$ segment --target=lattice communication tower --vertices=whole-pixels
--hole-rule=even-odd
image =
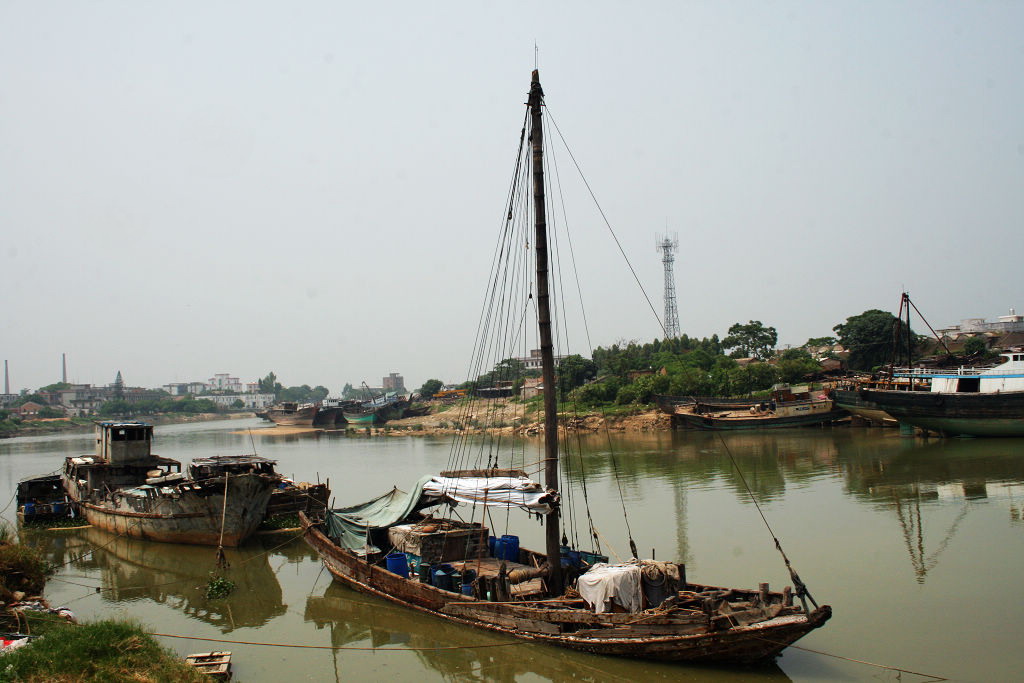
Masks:
[[[666,235],[657,238],[656,248],[662,252],[662,261],[664,268],[664,321],[666,338],[676,338],[680,336],[680,328],[675,291],[674,276],[674,254],[678,247],[678,240],[676,235],[670,236]]]

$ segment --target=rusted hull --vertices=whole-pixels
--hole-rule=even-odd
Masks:
[[[996,437],[1015,437],[1024,436],[1024,392],[980,393],[950,393],[871,390],[864,389],[858,393],[863,400],[871,401],[901,422],[946,435],[958,435]]]
[[[844,390],[836,389],[832,393],[836,405],[852,414],[879,425],[894,426],[898,422],[875,403],[861,398],[859,392],[854,390]]]
[[[308,406],[294,410],[271,409],[267,411],[267,418],[276,424],[282,426],[312,426],[318,411],[318,406]]]
[[[318,427],[322,427],[328,429],[333,429],[345,424],[345,420],[340,407],[330,407],[328,408],[320,407],[313,420],[312,425]]]
[[[750,664],[770,662],[786,647],[827,621],[831,615],[831,608],[826,605],[809,614],[790,615],[751,625],[697,634],[616,638],[602,637],[583,637],[570,634],[534,632],[443,612],[455,606],[478,603],[484,606],[490,604],[400,577],[382,568],[370,565],[353,554],[339,548],[301,513],[305,540],[319,555],[332,576],[349,587],[446,620],[501,633],[518,638],[596,654],[644,659],[709,663]],[[555,624],[538,624],[555,630]]]
[[[114,496],[114,500],[96,501],[78,501],[79,511],[89,524],[109,532],[133,538],[172,543],[237,546],[251,536],[262,521],[275,483],[273,479],[256,473],[230,476],[227,489],[227,506],[224,501],[223,479],[210,481],[210,489],[202,493],[198,490],[184,491],[177,496],[158,496],[149,501],[148,509],[135,510],[125,497]],[[222,516],[223,520],[223,542],[221,540]]]

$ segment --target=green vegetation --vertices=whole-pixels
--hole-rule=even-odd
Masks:
[[[443,388],[444,384],[441,380],[435,379],[428,379],[417,391],[416,393],[423,397],[428,398],[432,396]]]
[[[97,683],[111,681],[190,681],[198,683],[209,680],[162,647],[137,624],[114,621],[100,621],[81,625],[54,623],[45,629],[44,636],[3,657],[0,673],[0,681],[84,681]]]
[[[206,599],[222,599],[227,597],[235,589],[235,583],[226,577],[211,572],[210,578],[207,584]]]
[[[222,410],[219,406],[209,399],[197,399],[188,396],[180,399],[169,398],[159,399],[153,399],[131,402],[121,399],[110,400],[102,404],[96,412],[101,416],[125,416],[148,415],[159,413],[214,413]]]
[[[565,357],[559,364],[557,371],[557,377],[559,398],[563,400],[568,396],[570,391],[581,386],[587,381],[597,376],[597,364],[593,361],[576,354]]]
[[[747,324],[736,323],[729,328],[727,337],[721,341],[724,349],[735,349],[731,355],[737,358],[755,358],[759,360],[766,360],[771,357],[778,340],[777,330],[773,327],[765,327],[761,321],[750,320]]]
[[[258,380],[258,388],[260,393],[274,394],[275,396],[279,395],[283,388],[281,383],[277,382],[277,377],[275,373],[271,371],[267,376],[262,379]]]
[[[11,594],[18,590],[28,595],[38,595],[42,593],[47,575],[51,573],[47,565],[38,552],[32,547],[12,542],[13,534],[10,528],[5,524],[0,526],[0,600],[7,602],[11,600]]]
[[[916,339],[911,330],[907,329],[906,324],[891,314],[877,309],[872,309],[850,318],[833,328],[837,335],[839,342],[849,351],[848,366],[854,370],[871,370],[892,360],[894,346],[905,353],[908,331],[911,336],[912,352],[916,344]]]
[[[259,530],[264,531],[274,531],[284,529],[292,529],[300,527],[301,525],[298,515],[281,515],[273,518],[264,520],[259,526]]]

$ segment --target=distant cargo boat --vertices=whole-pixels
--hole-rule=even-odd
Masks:
[[[317,404],[306,404],[300,405],[294,402],[284,402],[268,409],[265,417],[280,426],[312,426],[317,415],[319,408]]]
[[[274,469],[275,462],[258,456],[216,456],[193,460],[187,475],[181,472],[181,462],[151,453],[152,425],[139,422],[97,422],[96,454],[66,458],[62,476],[64,490],[86,522],[100,529],[134,538],[188,544],[237,546],[253,534],[263,519],[271,496],[281,479]]]
[[[797,387],[775,386],[768,398],[748,407],[739,407],[723,411],[720,404],[704,405],[696,403],[691,411],[675,413],[687,426],[704,430],[746,430],[793,427],[834,422],[848,416],[846,411],[835,407],[832,400],[821,396],[813,398],[808,387]]]
[[[764,398],[741,397],[739,398],[719,397],[655,395],[655,402],[662,411],[671,415],[683,412],[691,412],[698,404],[703,407],[704,411],[713,410],[745,410],[765,402]]]
[[[861,399],[872,402],[901,422],[948,436],[1015,437],[1024,435],[1024,353],[1010,352],[1001,354],[1006,360],[995,367],[962,367],[956,370],[916,368],[896,369],[893,373],[894,378],[908,378],[912,381],[930,380],[930,391],[904,391],[861,389],[859,393]]]
[[[389,394],[343,409],[344,419],[350,424],[360,425],[368,425],[385,422],[389,420],[402,418],[409,405],[409,401],[396,393]]]

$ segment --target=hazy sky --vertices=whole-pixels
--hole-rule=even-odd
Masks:
[[[548,105],[659,312],[662,306],[662,264],[653,242],[666,229],[679,235],[676,275],[681,329],[690,336],[724,335],[731,324],[756,318],[779,329],[780,344],[798,344],[871,307],[895,311],[904,287],[935,327],[1024,308],[1020,271],[1024,232],[1024,2],[541,2],[535,3],[143,2],[0,2],[0,227],[4,310],[0,354],[10,362],[12,390],[59,381],[61,352],[67,352],[70,380],[106,385],[120,369],[129,385],[154,386],[227,372],[249,381],[274,370],[284,385],[376,382],[395,370],[414,388],[430,377],[463,381],[513,162],[536,45]],[[594,344],[660,336],[660,329],[584,192],[570,191],[566,200]]]

